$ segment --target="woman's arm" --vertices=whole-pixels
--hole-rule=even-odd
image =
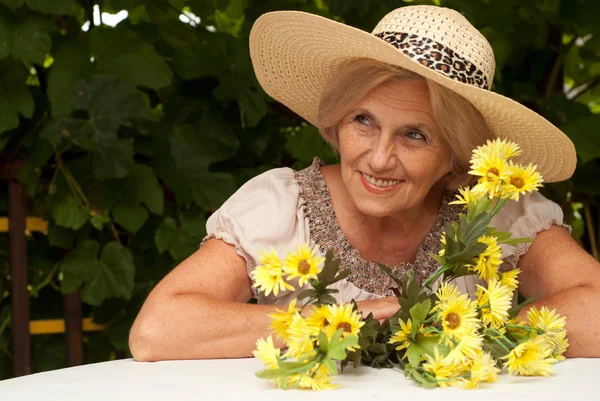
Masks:
[[[139,361],[149,361],[183,359],[234,358],[251,356],[257,339],[271,334],[269,313],[274,312],[275,306],[247,304],[248,299],[252,296],[250,279],[247,274],[245,260],[236,253],[233,247],[219,240],[212,239],[208,241],[197,251],[178,266],[160,282],[148,297],[131,329],[129,345],[134,358]],[[380,299],[356,302],[364,317],[372,312],[375,319],[390,318],[399,308],[396,297],[388,297]],[[281,342],[274,338],[276,344],[282,346]],[[282,310],[288,307],[280,306]]]
[[[232,358],[251,356],[257,338],[269,336],[270,332],[268,314],[274,310],[273,306],[252,305],[246,303],[252,296],[250,278],[246,275],[246,261],[236,253],[233,247],[219,240],[211,239],[164,278],[152,291],[143,306],[131,329],[129,342],[130,350],[137,361],[150,361],[174,359]]]
[[[567,335],[570,345],[565,355],[569,357],[600,357],[600,264],[574,241],[565,229],[553,225],[551,229],[539,233],[526,254],[521,257],[518,266],[521,270],[519,291],[526,297],[536,296],[537,300],[532,304],[538,307],[545,306],[556,309],[561,315],[566,316]],[[521,317],[525,319],[526,308],[521,313]]]

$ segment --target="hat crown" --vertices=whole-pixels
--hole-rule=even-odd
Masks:
[[[484,77],[484,82],[478,86],[490,90],[495,71],[495,59],[492,47],[484,36],[460,13],[447,7],[425,6],[407,6],[396,9],[386,14],[373,30],[372,34],[386,40],[405,53],[423,64],[425,60],[430,58],[431,54],[423,56],[423,45],[418,38],[427,39],[428,44],[433,43],[439,45],[444,49],[443,56],[452,53],[452,60],[446,59],[453,62],[457,59],[472,63]],[[443,73],[442,68],[437,67],[437,71]],[[413,54],[416,48],[418,55]],[[394,36],[390,42],[390,35]],[[434,65],[428,67],[435,69]]]

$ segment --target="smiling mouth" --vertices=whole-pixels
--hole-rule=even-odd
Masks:
[[[384,179],[386,180],[376,178],[363,172],[361,172],[362,177],[370,184],[376,187],[385,188],[393,187],[394,186],[399,184],[403,180],[392,180]]]

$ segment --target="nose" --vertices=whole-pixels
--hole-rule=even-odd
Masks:
[[[383,172],[391,170],[395,167],[398,160],[395,152],[393,138],[387,135],[382,134],[377,137],[373,144],[368,160],[371,169],[375,172]]]

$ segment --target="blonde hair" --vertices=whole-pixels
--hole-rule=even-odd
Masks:
[[[480,112],[468,101],[456,93],[411,71],[395,66],[369,59],[358,59],[350,62],[339,69],[322,94],[317,119],[317,125],[324,139],[335,148],[339,149],[338,132],[339,124],[351,108],[361,99],[376,87],[388,81],[424,80],[428,86],[432,109],[438,131],[451,150],[451,172],[454,176],[449,182],[448,187],[467,185],[473,180],[467,174],[469,170],[469,162],[473,149],[494,137]]]

